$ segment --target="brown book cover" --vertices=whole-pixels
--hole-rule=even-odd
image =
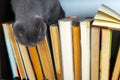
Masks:
[[[50,32],[52,45],[53,53],[55,65],[57,75],[57,79],[59,80],[63,80],[62,68],[62,64],[61,53],[60,38],[57,24],[54,24],[50,26]]]
[[[73,47],[73,60],[74,62],[73,61],[74,69],[74,80],[81,80],[81,50],[80,37],[80,28],[79,23],[75,23],[74,25],[73,23],[72,29],[72,33]]]
[[[99,80],[99,62],[100,48],[100,28],[95,27],[91,27],[91,40],[90,38],[91,42],[90,40],[91,46],[91,80]]]
[[[28,47],[31,61],[32,61],[33,66],[37,79],[38,80],[43,80],[44,78],[42,72],[41,66],[40,63],[41,65],[39,58],[38,53],[35,46],[30,46],[32,47]]]
[[[108,80],[109,78],[110,62],[111,52],[111,46],[112,42],[111,44],[112,38],[112,31],[109,29],[102,29],[102,34],[101,47],[101,54],[100,58],[101,56],[100,60],[101,58],[100,63],[101,67],[100,68],[100,80]]]
[[[26,76],[23,65],[20,54],[17,44],[16,40],[15,39],[14,34],[12,28],[12,24],[8,24],[8,26],[9,30],[12,43],[15,57],[18,68],[18,69],[21,79],[26,79]]]
[[[37,46],[40,58],[43,70],[45,75],[45,79],[52,80],[56,79],[55,78],[53,66],[51,55],[50,51],[47,40],[47,37],[45,37]]]

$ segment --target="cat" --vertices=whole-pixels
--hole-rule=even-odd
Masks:
[[[15,23],[13,25],[13,31],[17,41],[26,46],[36,46],[45,36],[47,29],[47,27],[51,24],[55,23],[60,19],[65,17],[65,13],[59,2],[59,0],[11,0],[11,3],[13,11],[15,15]]]

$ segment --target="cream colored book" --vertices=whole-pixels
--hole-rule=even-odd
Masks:
[[[57,80],[63,80],[62,67],[62,62],[61,55],[61,51],[60,38],[59,32],[57,24],[54,24],[50,26],[50,32],[52,44],[53,53],[55,64],[56,71],[57,75]]]
[[[80,30],[81,34],[80,32],[81,40],[81,56],[82,54],[81,58],[81,62],[82,68],[81,66],[82,70],[82,80],[90,80],[90,30],[92,18],[91,18],[87,17],[89,18],[84,19],[86,20],[80,21]]]
[[[25,68],[27,75],[28,79],[31,80],[36,80],[34,73],[34,71],[30,60],[26,46],[22,45],[23,44],[18,43],[18,46],[20,50],[20,53],[22,57]]]
[[[74,80],[74,73],[73,58],[73,52],[72,37],[72,19],[64,18],[66,19],[62,19],[58,21],[59,26],[60,38],[61,48],[62,58],[62,62],[63,76],[63,80]]]

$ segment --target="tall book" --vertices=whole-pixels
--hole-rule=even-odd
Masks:
[[[15,56],[16,61],[18,68],[21,79],[25,79],[26,78],[26,74],[24,70],[23,63],[22,62],[20,53],[18,48],[17,43],[15,39],[12,27],[12,24],[8,24],[9,31],[11,40],[12,44],[11,42],[12,46]]]
[[[23,44],[18,43],[18,45],[20,52],[21,57],[22,55],[23,65],[24,63],[25,70],[27,74],[27,79],[34,80],[36,80],[36,77],[35,77],[33,68],[30,60],[26,46],[22,45]]]
[[[81,57],[82,71],[82,80],[90,80],[90,30],[92,18],[88,17],[89,18],[84,19],[86,20],[80,21],[80,28],[81,32],[80,30],[81,34],[80,32],[81,40]]]
[[[41,64],[40,61],[37,50],[35,46],[30,46],[32,47],[28,47],[29,51],[30,58],[32,62],[33,66],[37,79],[38,80],[43,80],[44,78],[42,72]]]
[[[73,60],[74,62],[73,61],[74,69],[74,80],[81,80],[81,51],[80,38],[80,29],[79,24],[77,21],[74,25],[73,23],[72,29],[72,33],[73,47]]]
[[[99,57],[100,53],[99,55],[100,51],[100,28],[95,27],[91,27],[91,37],[90,41],[91,45],[90,44],[91,50],[91,80],[99,80]]]
[[[109,78],[110,62],[111,48],[112,42],[111,44],[112,38],[112,31],[108,29],[102,29],[102,34],[101,47],[101,56],[100,60],[101,58],[100,62],[101,66],[100,71],[100,80],[108,80]]]
[[[56,71],[57,75],[57,80],[63,80],[62,68],[62,64],[61,53],[60,38],[59,32],[57,24],[54,24],[50,26],[50,32],[52,44],[53,53],[55,64]]]
[[[8,53],[10,64],[12,72],[13,78],[14,79],[17,77],[19,77],[18,73],[15,59],[13,49],[11,44],[9,32],[8,25],[7,24],[3,24],[3,30],[4,32],[6,45]]]
[[[116,61],[115,64],[114,70],[112,76],[112,80],[119,80],[120,76],[120,46],[119,48]]]
[[[72,38],[72,19],[68,18],[64,18],[66,19],[62,19],[58,21],[59,26],[60,38],[61,46],[62,60],[63,75],[63,79],[66,80],[73,80],[74,78],[74,72],[73,68],[74,70],[73,63],[73,53]]]
[[[55,78],[53,66],[51,55],[50,50],[48,44],[48,43],[46,35],[45,37],[37,46],[38,51],[39,53],[40,59],[42,66],[45,77],[45,79],[51,80],[55,80]]]

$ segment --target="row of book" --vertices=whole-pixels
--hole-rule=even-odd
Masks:
[[[119,14],[114,11],[106,6],[105,5],[101,5],[99,9],[94,18],[89,17],[82,21],[78,21],[80,20],[75,16],[70,16],[64,19],[59,20],[57,24],[53,24],[48,28],[50,32],[50,41],[47,36],[46,34],[45,38],[36,46],[33,46],[27,47],[23,45],[16,41],[12,28],[12,24],[8,23],[4,23],[2,26],[4,33],[5,38],[6,46],[8,53],[9,59],[13,77],[15,79],[19,79],[40,80],[119,80],[120,78],[120,48],[118,47],[117,55],[115,63],[115,65],[112,72],[110,72],[111,69],[110,64],[111,66],[110,59],[114,56],[111,56],[112,45],[113,45],[112,41],[113,37],[112,35],[113,30],[120,30],[119,23],[120,25],[120,18]],[[51,49],[50,47],[50,42],[52,47]]]

